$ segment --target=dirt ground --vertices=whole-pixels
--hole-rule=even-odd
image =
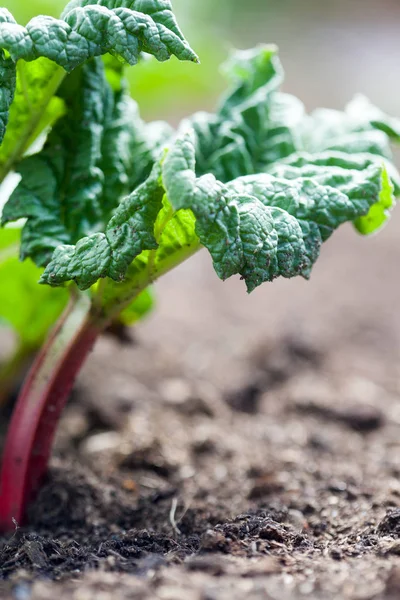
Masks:
[[[0,540],[0,598],[6,600],[294,600],[394,600],[400,597],[400,302],[398,216],[380,236],[366,241],[346,228],[327,244],[311,281],[279,281],[247,296],[240,281],[221,284],[213,273],[207,255],[200,255],[158,284],[159,310],[133,333],[132,343],[121,344],[104,336],[88,362],[62,420],[48,482],[30,512],[30,527],[17,529],[12,537]]]

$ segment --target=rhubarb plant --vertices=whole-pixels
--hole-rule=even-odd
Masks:
[[[20,383],[23,376],[56,320],[60,317],[68,302],[69,293],[66,287],[53,288],[37,284],[44,269],[37,266],[29,258],[22,263],[18,258],[21,233],[20,226],[0,229],[0,335],[10,329],[14,339],[14,349],[3,356],[0,366],[0,409],[6,404]],[[106,331],[122,341],[128,339],[126,329],[149,313],[153,307],[154,303],[152,290],[148,288],[142,292],[134,302],[114,319]]]
[[[3,454],[0,487],[0,528],[6,530],[24,520],[26,508],[41,484],[46,469],[56,425],[75,378],[99,334],[122,314],[135,314],[135,303],[153,282],[203,248],[209,252],[216,273],[222,281],[238,274],[250,291],[279,277],[309,277],[323,244],[340,225],[350,221],[361,234],[373,233],[385,223],[400,191],[400,179],[392,161],[390,143],[400,141],[400,122],[387,116],[362,97],[356,97],[343,111],[319,110],[308,116],[301,101],[280,91],[283,73],[275,46],[260,46],[252,50],[236,52],[224,67],[230,86],[214,114],[202,112],[184,120],[176,132],[166,122],[144,123],[123,79],[126,65],[135,65],[144,52],[162,61],[173,55],[182,60],[199,61],[178,28],[169,0],[71,0],[59,20],[39,16],[22,28],[5,9],[0,9],[0,136],[0,180],[14,170],[21,178],[1,213],[3,227],[23,219],[19,258],[32,261],[41,270],[40,284],[54,294],[61,288],[70,301],[43,346],[22,389],[10,426]]]

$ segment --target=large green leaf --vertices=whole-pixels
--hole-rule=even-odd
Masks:
[[[37,246],[24,236],[23,251],[47,265],[40,282],[56,286],[73,280],[83,290],[104,278],[102,302],[107,314],[112,313],[114,305],[122,306],[159,276],[203,246],[209,249],[217,275],[224,280],[238,273],[245,281],[249,291],[277,277],[309,276],[323,243],[342,223],[353,222],[362,233],[370,233],[384,223],[400,189],[399,175],[390,160],[390,138],[397,139],[398,123],[363,101],[359,111],[351,104],[344,113],[324,111],[306,117],[302,103],[278,90],[283,75],[274,47],[261,47],[235,55],[228,68],[233,85],[215,115],[200,114],[186,121],[174,141],[169,128],[162,125],[145,126],[138,117],[135,107],[125,94],[118,67],[106,66],[106,77],[99,59],[76,71],[76,86],[59,89],[68,109],[64,118],[58,121],[42,152],[26,160],[36,167],[22,174],[22,180],[5,209],[5,220],[29,217],[24,231],[37,233]],[[38,184],[34,176],[39,162],[53,165]],[[58,183],[57,168],[62,174]]]
[[[169,200],[177,210],[184,208],[192,210],[196,218],[196,231],[202,244],[210,251],[217,274],[223,279],[237,273],[245,279],[249,292],[265,281],[271,281],[277,277],[309,276],[312,267],[319,254],[320,246],[338,226],[347,221],[353,221],[368,214],[371,207],[382,202],[386,208],[392,205],[392,189],[388,182],[387,173],[383,167],[372,165],[360,172],[347,170],[343,173],[329,166],[325,168],[326,181],[308,177],[280,178],[265,174],[254,175],[236,179],[224,185],[211,175],[196,177],[195,142],[193,133],[189,131],[180,138],[168,154],[163,166],[163,180]]]

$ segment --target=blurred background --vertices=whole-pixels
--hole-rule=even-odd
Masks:
[[[374,101],[390,112],[398,113],[400,80],[398,73],[400,42],[399,36],[400,4],[397,0],[336,0],[330,3],[317,0],[223,0],[174,0],[173,5],[182,28],[201,58],[201,66],[181,64],[173,59],[165,66],[152,61],[131,71],[132,90],[141,103],[144,116],[148,118],[168,118],[174,120],[198,108],[211,108],[224,84],[217,67],[232,47],[246,48],[259,43],[273,42],[279,45],[286,72],[286,90],[300,96],[309,108],[319,105],[342,106],[355,91],[366,93]],[[65,0],[3,0],[2,5],[11,10],[18,22],[24,23],[37,14],[59,15],[65,4]]]

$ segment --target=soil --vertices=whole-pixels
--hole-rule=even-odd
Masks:
[[[128,338],[121,342],[109,336],[102,337],[80,378],[62,420],[48,479],[30,512],[30,525],[0,540],[0,598],[18,600],[243,600],[295,600],[307,597],[317,600],[394,600],[400,598],[400,348],[398,216],[384,233],[370,240],[360,239],[347,227],[327,244],[311,281],[276,282],[247,297],[239,281],[220,283],[212,272],[207,255],[200,255],[159,283],[159,309]]]

